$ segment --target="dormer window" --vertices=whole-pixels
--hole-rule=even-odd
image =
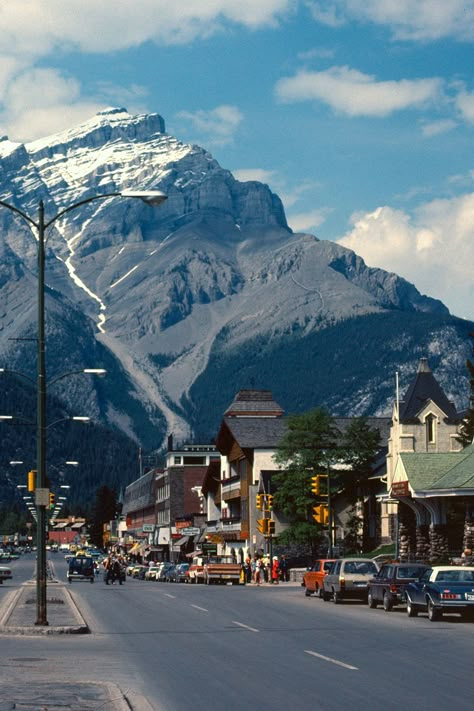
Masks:
[[[431,414],[427,416],[425,421],[426,425],[426,429],[427,443],[432,444],[436,443],[436,417]]]

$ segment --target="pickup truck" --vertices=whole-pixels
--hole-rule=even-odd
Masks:
[[[225,584],[230,582],[234,585],[239,585],[241,582],[241,566],[233,561],[232,556],[196,556],[193,560],[188,572],[189,583],[204,583],[208,585],[215,584]]]

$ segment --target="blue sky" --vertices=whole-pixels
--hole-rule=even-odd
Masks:
[[[204,147],[238,178],[265,181],[282,198],[290,226],[296,231],[306,231],[351,247],[369,263],[409,278],[423,293],[442,299],[455,315],[474,319],[474,172],[472,142],[474,125],[473,41],[474,37],[474,0],[208,0],[37,0],[10,0],[0,3],[0,132],[25,143],[77,124],[108,106],[124,106],[131,112],[158,112],[164,117],[169,134]]]

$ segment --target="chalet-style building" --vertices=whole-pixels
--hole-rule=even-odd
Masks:
[[[474,531],[473,519],[474,501],[474,452],[472,446],[463,449],[457,438],[462,417],[447,397],[431,372],[426,359],[422,358],[415,378],[402,401],[394,404],[387,462],[388,519],[395,519],[397,526],[398,552],[401,558],[436,561],[446,559],[451,555],[460,555],[464,548],[472,548]],[[398,505],[390,504],[394,500],[400,501]]]

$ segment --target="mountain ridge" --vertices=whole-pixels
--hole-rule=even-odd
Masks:
[[[261,182],[239,182],[203,148],[186,144],[165,132],[165,121],[158,113],[132,116],[122,109],[109,109],[68,131],[25,145],[0,141],[1,198],[34,217],[39,201],[44,200],[47,220],[66,207],[93,195],[133,188],[163,190],[169,198],[157,211],[136,200],[103,199],[81,206],[47,229],[46,301],[47,365],[52,378],[62,370],[100,366],[107,361],[107,383],[84,385],[84,398],[77,388],[72,399],[66,384],[60,395],[69,407],[83,404],[91,409],[99,422],[119,429],[147,449],[160,448],[170,431],[180,440],[200,429],[198,413],[202,402],[214,413],[206,422],[216,423],[223,398],[209,404],[203,384],[220,374],[226,393],[237,390],[251,378],[258,386],[260,375],[253,366],[252,343],[264,343],[274,368],[261,384],[278,392],[283,366],[292,368],[283,354],[297,344],[298,358],[311,360],[311,347],[324,348],[324,336],[339,328],[352,332],[348,322],[371,324],[385,344],[396,340],[378,324],[398,325],[400,343],[415,345],[414,331],[437,358],[441,382],[456,375],[455,397],[461,404],[469,391],[462,372],[469,348],[465,334],[473,325],[455,318],[441,302],[421,294],[415,286],[396,275],[369,266],[352,251],[312,235],[291,232],[279,197]],[[27,347],[8,340],[34,334],[36,247],[28,226],[8,210],[0,209],[1,248],[0,285],[0,359],[12,369],[35,371],[34,359]],[[367,398],[367,383],[358,383],[368,408],[381,412],[390,402],[382,381],[397,369],[398,346],[383,350],[385,362],[374,366],[379,397]],[[344,397],[345,380],[321,361],[335,394],[332,401],[350,413],[364,408]],[[282,389],[284,409],[312,405],[311,396],[293,402],[289,388]],[[419,351],[401,357],[403,367],[415,369]],[[444,326],[452,328],[451,341],[443,345],[437,335]],[[216,364],[216,357],[227,365],[223,373]],[[419,319],[406,320],[407,314],[419,314]],[[333,338],[339,349],[344,347],[341,339]],[[240,352],[248,353],[247,360],[240,359]]]

